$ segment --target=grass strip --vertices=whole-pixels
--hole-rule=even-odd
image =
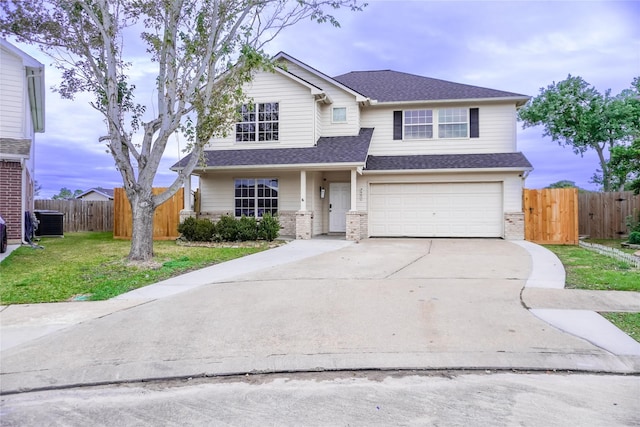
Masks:
[[[640,291],[640,271],[632,268],[629,264],[588,250],[577,246],[548,245],[547,248],[556,254],[563,264],[567,273],[566,288],[574,289],[605,290]]]

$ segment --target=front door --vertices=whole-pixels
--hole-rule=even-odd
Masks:
[[[329,232],[346,232],[346,214],[350,207],[350,183],[330,183],[329,188],[329,199],[330,205],[329,212]]]

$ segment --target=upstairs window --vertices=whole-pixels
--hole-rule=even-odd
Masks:
[[[437,136],[434,133],[434,127],[438,128],[437,138],[447,139],[462,138],[480,138],[480,115],[479,108],[453,108],[414,110],[403,110],[393,111],[393,140],[431,139]]]
[[[279,141],[279,103],[273,103],[243,104],[240,108],[240,121],[236,125],[236,142],[250,142]]]
[[[278,213],[278,180],[266,178],[245,178],[243,179],[235,179],[234,183],[235,189],[234,199],[235,203],[235,216],[262,217],[266,211],[274,216]]]
[[[346,123],[347,121],[347,111],[346,107],[336,107],[332,109],[332,122],[335,123]]]
[[[406,110],[404,113],[403,127],[405,139],[418,139],[433,138],[433,110]]]
[[[438,138],[466,138],[468,135],[468,109],[464,108],[449,108],[438,110]]]

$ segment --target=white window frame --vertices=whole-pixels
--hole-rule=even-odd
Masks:
[[[279,126],[280,120],[280,115],[279,102],[257,102],[244,104],[240,108],[240,118],[245,120],[236,122],[236,143],[254,143],[279,142],[280,130]],[[260,111],[268,105],[275,106],[275,111]],[[242,138],[239,139],[239,135],[246,135],[248,139]],[[246,128],[243,131],[242,127]]]
[[[332,110],[332,123],[347,123],[347,107],[333,107]],[[337,120],[336,117],[336,110],[340,110],[344,111],[344,119],[342,120]]]
[[[438,109],[438,139],[464,139],[469,138],[470,131],[469,108],[457,107],[447,108]],[[462,124],[464,127],[464,135],[459,135],[457,134],[461,128]],[[464,115],[464,121],[459,119]],[[456,133],[452,136],[449,136],[450,133]],[[458,114],[462,112],[465,114]]]
[[[434,124],[434,109],[416,109],[414,110],[403,110],[402,129],[403,135],[403,139],[409,140],[422,139],[433,139],[435,122]],[[415,129],[419,127],[425,127],[426,132],[425,136],[415,135],[412,130],[411,136],[407,131],[409,129]],[[424,117],[419,116],[424,111]],[[429,135],[430,130],[430,137]]]

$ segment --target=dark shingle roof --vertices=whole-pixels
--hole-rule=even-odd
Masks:
[[[294,148],[259,149],[213,150],[204,152],[206,167],[245,166],[281,165],[311,164],[316,163],[322,164],[337,163],[365,163],[374,128],[361,128],[358,136],[320,137],[316,146],[312,147]],[[187,163],[189,155],[171,167],[171,169],[179,169]]]
[[[512,168],[531,169],[532,165],[522,153],[516,153],[461,154],[427,155],[401,156],[369,156],[367,160],[366,170],[370,171],[383,170],[418,170],[441,169],[496,168]]]
[[[371,71],[351,72],[332,78],[342,84],[366,96],[379,102],[425,101],[438,100],[499,98],[510,97],[528,97],[525,95],[458,83],[389,70]]]

